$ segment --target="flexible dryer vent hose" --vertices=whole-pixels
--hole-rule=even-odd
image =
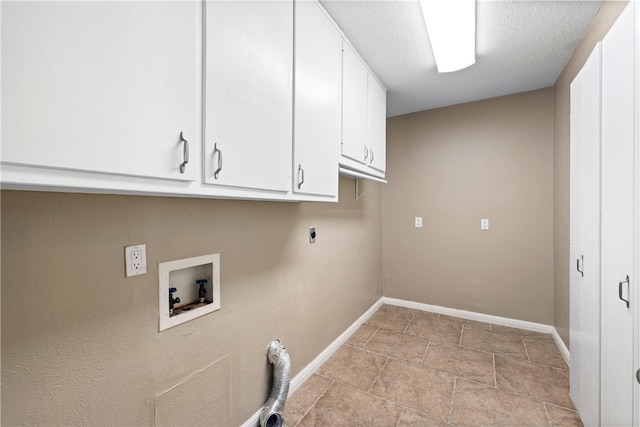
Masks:
[[[261,427],[284,427],[284,417],[283,412],[287,397],[289,388],[291,365],[289,354],[279,340],[280,339],[276,339],[270,343],[267,356],[269,361],[273,366],[273,381],[271,393],[262,410],[259,420]]]

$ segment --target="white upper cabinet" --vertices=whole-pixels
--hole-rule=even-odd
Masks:
[[[369,151],[368,166],[381,172],[384,173],[386,169],[386,92],[374,77],[369,76],[368,81],[368,147]]]
[[[384,137],[385,92],[317,1],[274,0],[236,1],[1,1],[2,120],[0,158],[2,188],[57,191],[299,201],[337,201],[338,175],[344,165],[365,171],[367,176],[384,177],[385,162]]]
[[[205,64],[204,183],[225,186],[282,192],[291,191],[293,92],[293,1],[207,1],[205,13]]]
[[[386,168],[386,91],[369,71],[365,65],[348,43],[343,42],[343,69],[342,122],[341,171],[348,170],[383,179]]]
[[[193,164],[200,152],[196,145],[196,118],[199,111],[199,98],[197,92],[197,8],[195,2],[20,2],[2,1],[2,163],[11,167],[24,166],[57,170],[87,171],[121,175],[192,181],[198,178]]]
[[[367,117],[368,103],[367,95],[368,91],[368,72],[365,66],[346,41],[343,46],[342,77],[343,81],[342,96],[342,156],[364,165],[369,159],[367,143],[368,123]]]
[[[341,123],[341,84],[342,38],[316,2],[300,1],[296,3],[295,56],[295,85],[294,138],[293,189],[295,193],[335,197],[338,193],[338,165],[340,153]]]

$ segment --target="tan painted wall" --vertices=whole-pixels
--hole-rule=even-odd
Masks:
[[[606,2],[598,13],[585,37],[575,51],[572,57],[558,78],[553,88],[554,98],[554,248],[554,325],[565,344],[569,346],[569,271],[573,262],[569,258],[569,152],[570,124],[569,120],[570,110],[570,84],[584,64],[596,43],[603,38],[622,11],[628,2],[616,0]]]
[[[553,324],[553,254],[552,237],[553,189],[552,90],[535,91],[395,117],[388,120],[387,134],[388,184],[383,187],[383,271],[385,296],[547,324]],[[480,218],[490,219],[490,231],[480,231]],[[414,228],[415,216],[423,216],[424,228]]]
[[[370,182],[361,182],[362,199],[354,201],[354,180],[340,179],[340,204],[284,203],[2,191],[2,425],[153,425],[157,395],[184,381],[158,400],[159,426],[172,421],[177,424],[238,425],[250,417],[265,401],[270,390],[271,369],[266,360],[266,345],[278,336],[291,354],[294,376],[381,297],[381,185]],[[158,263],[210,253],[221,253],[222,310],[163,332],[158,333]],[[124,245],[147,243],[149,271],[145,276],[124,278]],[[308,226],[317,226],[318,238],[314,246],[308,243]]]

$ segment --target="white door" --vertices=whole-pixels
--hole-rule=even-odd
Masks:
[[[196,176],[193,163],[185,165],[183,173],[179,170],[189,154],[196,154],[196,117],[200,108],[196,82],[197,60],[197,4],[193,2],[57,2],[20,2],[2,1],[2,162],[50,168],[88,171],[192,181]],[[180,137],[181,132],[190,143],[188,152],[187,145]]]
[[[386,168],[386,92],[376,79],[369,75],[368,80],[368,136],[369,154],[368,165],[373,168],[381,172],[385,172]]]
[[[338,167],[340,152],[341,124],[341,86],[342,40],[339,34],[315,2],[299,0],[296,4],[295,61],[295,89],[294,136],[293,191],[299,193],[332,196],[338,195]]]
[[[209,184],[287,192],[291,186],[293,91],[293,1],[221,1],[206,1],[205,102],[205,182]]]
[[[634,284],[633,232],[634,222],[634,132],[634,76],[634,5],[632,1],[602,41],[602,271],[601,396],[601,424],[605,426],[632,426],[633,406],[633,390],[635,385],[633,323],[633,307],[631,297],[631,288]]]
[[[343,43],[343,76],[342,99],[342,156],[346,157],[364,164],[369,161],[369,149],[367,140],[368,124],[367,120],[368,112],[368,71],[363,63],[347,43]]]
[[[570,258],[572,265],[570,272],[570,341],[571,363],[570,386],[571,395],[585,425],[598,425],[600,420],[600,239],[600,86],[601,45],[598,44],[571,85],[570,202]]]

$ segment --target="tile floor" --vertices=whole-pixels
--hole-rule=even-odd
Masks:
[[[533,332],[388,305],[384,305],[299,388],[288,399],[285,409],[286,427],[305,426],[582,426],[569,395],[569,373],[568,368],[551,335]]]

